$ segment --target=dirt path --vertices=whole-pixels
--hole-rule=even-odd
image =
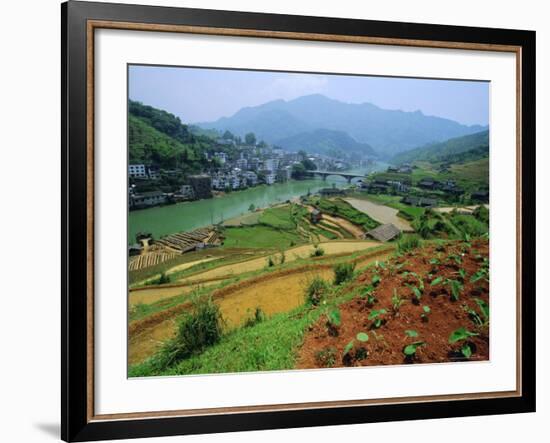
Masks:
[[[266,267],[267,257],[263,257],[242,262],[223,266],[195,275],[179,280],[179,282],[187,282],[224,276],[231,276],[262,269]],[[373,241],[336,241],[319,243],[324,250],[326,255],[336,254],[348,252],[350,253],[366,249],[380,245],[380,243]],[[314,245],[303,245],[285,251],[286,262],[291,262],[297,259],[309,257],[311,253],[314,249]],[[281,254],[274,254],[276,256]]]
[[[385,205],[377,204],[367,200],[363,200],[351,198],[344,199],[356,209],[368,215],[378,222],[383,224],[390,223],[394,224],[400,231],[410,232],[414,231],[409,222],[397,216],[398,210]]]
[[[434,208],[435,211],[442,213],[449,213],[456,209],[459,212],[464,212],[469,214],[473,213],[473,211],[480,205],[472,205],[474,206],[454,207],[444,207]],[[486,204],[482,206],[485,206],[488,210],[490,205]]]
[[[214,300],[219,306],[228,328],[232,328],[241,324],[252,315],[257,307],[261,308],[267,316],[282,312],[287,312],[301,305],[304,301],[304,289],[308,282],[316,275],[329,280],[333,277],[332,264],[319,265],[314,269],[308,267],[293,269],[270,275],[264,275],[223,288],[214,292]],[[157,351],[164,341],[170,338],[174,332],[178,315],[188,309],[189,303],[184,303],[165,312],[157,313],[156,318],[144,319],[139,326],[131,324],[128,351],[129,364],[137,364],[152,355]],[[391,253],[386,250],[364,258],[357,263],[358,268],[378,260],[384,260]]]

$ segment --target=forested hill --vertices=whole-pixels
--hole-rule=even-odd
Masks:
[[[199,172],[205,160],[203,152],[212,146],[212,140],[207,137],[194,135],[189,131],[188,127],[181,122],[179,118],[165,111],[130,100],[129,105],[128,131],[129,147],[129,163],[138,163],[170,169],[176,167],[188,170],[188,172]]]
[[[396,155],[391,159],[392,163],[397,164],[410,163],[416,161],[443,162],[455,163],[467,161],[471,161],[488,156],[489,148],[489,131],[488,130],[460,137],[452,138],[443,142],[426,145]]]

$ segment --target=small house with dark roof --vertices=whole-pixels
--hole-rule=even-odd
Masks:
[[[341,189],[334,187],[332,188],[324,188],[319,190],[319,194],[323,196],[331,196],[344,195],[344,191]]]
[[[421,198],[413,196],[407,196],[402,199],[401,200],[402,203],[412,206],[425,207],[432,207],[437,206],[438,202],[437,200],[438,199],[421,197]]]
[[[369,237],[381,242],[386,242],[392,240],[400,235],[401,231],[394,225],[390,223],[381,225],[376,228],[369,231],[364,236]]]
[[[431,178],[423,178],[418,182],[418,186],[422,188],[427,189],[433,190],[438,188],[437,187],[439,186],[439,182]]]

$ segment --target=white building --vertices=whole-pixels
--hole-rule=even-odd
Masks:
[[[244,170],[247,168],[248,162],[245,158],[241,158],[237,160],[236,161],[236,165],[239,169]]]
[[[141,164],[129,164],[128,169],[128,174],[130,178],[146,178],[147,176],[145,165]]]
[[[274,184],[276,180],[276,176],[274,172],[267,170],[262,171],[262,172],[264,175],[264,180],[267,185],[272,185]]]
[[[269,159],[264,160],[264,169],[271,171],[275,171],[277,169],[279,161],[278,160],[278,159],[271,158]]]

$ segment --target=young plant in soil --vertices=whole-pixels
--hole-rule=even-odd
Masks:
[[[391,299],[392,305],[392,311],[394,316],[398,316],[401,305],[405,302],[405,300],[399,296],[396,289],[394,288],[393,290],[393,294]]]
[[[453,279],[447,279],[446,282],[449,286],[451,291],[451,300],[454,301],[458,301],[460,297],[460,293],[461,293],[463,289],[463,285],[460,281]]]
[[[336,364],[337,352],[336,348],[332,347],[326,347],[316,352],[315,357],[316,362],[318,366],[323,367],[332,367]]]
[[[412,302],[418,305],[422,297],[422,292],[424,291],[420,289],[420,287],[407,283],[406,282],[406,286],[412,291],[414,297]]]
[[[362,343],[368,342],[369,338],[368,334],[364,332],[359,332],[354,339],[351,340],[345,347],[343,351],[343,363],[347,366],[351,365],[354,359],[357,360],[362,360],[368,357],[368,352],[366,348],[362,346],[356,349],[352,355],[352,351],[355,345],[355,339]]]
[[[388,312],[384,309],[379,309],[381,310],[372,310],[368,317],[368,319],[372,321],[371,325],[371,329],[377,329],[381,327],[385,321],[385,319],[381,318]]]
[[[450,334],[449,341],[450,344],[461,343],[461,347],[459,351],[465,359],[469,359],[474,352],[473,347],[473,343],[467,341],[469,338],[480,335],[477,333],[466,330],[463,326]]]
[[[489,283],[489,277],[488,268],[482,267],[471,276],[470,281],[471,283],[475,283],[479,281],[480,280],[484,280]]]
[[[405,356],[405,360],[412,362],[416,356],[416,353],[419,347],[424,346],[425,346],[425,342],[423,341],[416,341],[412,343],[405,346],[404,347],[402,351]]]
[[[340,325],[341,327],[341,314],[339,309],[335,308],[330,310],[327,314],[327,322],[326,324],[329,335],[334,336],[338,336],[339,330]]]
[[[373,287],[377,287],[381,282],[381,278],[380,275],[376,274],[372,277],[372,279],[371,283]]]
[[[424,305],[422,309],[423,309],[423,313],[421,315],[421,320],[424,322],[428,322],[429,320],[429,316],[431,312],[430,306]]]
[[[371,307],[378,301],[375,296],[375,292],[373,287],[372,285],[368,285],[363,291],[361,295],[362,298],[366,298],[367,304],[370,308]]]
[[[474,323],[477,327],[483,328],[489,324],[489,308],[488,304],[484,301],[476,297],[475,301],[480,309],[481,315],[474,309],[467,306],[466,305],[465,310],[469,317]]]

